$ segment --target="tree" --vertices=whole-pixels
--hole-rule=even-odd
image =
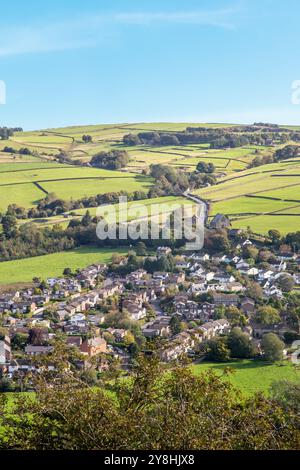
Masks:
[[[88,135],[84,135],[83,134],[82,139],[85,143],[89,143],[92,142],[92,136]]]
[[[264,355],[264,359],[269,362],[274,362],[282,360],[283,356],[283,350],[285,346],[284,344],[276,334],[272,333],[267,333],[267,334],[263,336],[261,344]]]
[[[92,220],[92,218],[89,211],[86,211],[86,212],[81,221],[81,225],[85,227],[87,227],[91,224]]]
[[[256,355],[257,351],[253,342],[247,334],[242,332],[240,328],[234,328],[230,333],[228,337],[228,346],[230,350],[230,355],[234,358],[250,358]]]
[[[49,358],[40,358],[46,365],[48,361],[55,365],[55,371],[44,369],[34,377],[35,398],[14,396],[14,413],[7,404],[7,395],[0,398],[0,448],[6,450],[108,450],[176,450],[180,449],[197,450],[237,450],[298,449],[300,440],[299,429],[295,424],[295,414],[293,410],[284,408],[276,401],[259,394],[243,398],[226,376],[220,377],[211,370],[195,377],[190,368],[181,366],[169,368],[167,375],[155,354],[147,358],[140,355],[130,373],[130,379],[120,381],[113,369],[103,374],[103,379],[115,392],[112,398],[102,386],[95,387],[82,377],[82,372],[71,366],[76,358],[69,355],[74,348],[65,348],[52,352]]]
[[[131,344],[135,342],[135,339],[133,334],[129,331],[125,334],[124,339],[124,343],[126,346],[130,346]]]
[[[181,321],[178,315],[173,315],[170,321],[170,325],[171,331],[173,335],[179,334],[182,330],[182,328]]]
[[[293,290],[295,283],[295,282],[292,276],[287,274],[282,274],[277,281],[277,283],[278,287],[282,289],[283,292],[290,292]]]
[[[147,248],[145,244],[146,243],[140,242],[138,242],[135,248],[136,252],[137,255],[139,256],[143,256],[147,255]]]
[[[226,338],[220,338],[222,337],[211,340],[208,344],[206,349],[207,355],[207,359],[217,362],[227,362],[230,358],[230,351],[228,347]]]
[[[1,221],[3,229],[3,232],[6,238],[12,238],[14,235],[16,231],[17,227],[17,220],[15,216],[8,215],[4,215],[6,216],[3,216]]]
[[[31,328],[29,332],[29,340],[28,340],[31,345],[40,346],[44,344],[44,333],[43,329],[39,328]]]
[[[276,244],[281,240],[281,235],[279,231],[274,229],[270,229],[272,230],[269,230],[268,234],[270,238],[271,238],[273,243]]]
[[[270,394],[273,399],[280,404],[283,408],[292,410],[296,412],[299,418],[300,414],[300,384],[298,383],[286,380],[282,380],[280,381],[274,382],[271,386],[270,390]]]
[[[241,326],[245,326],[247,322],[247,320],[245,316],[242,311],[241,311],[236,307],[234,306],[230,306],[225,309],[225,316],[229,321],[235,325]]]
[[[215,172],[215,167],[213,163],[207,163],[202,161],[198,163],[196,168],[199,173],[206,173],[211,174]]]
[[[263,290],[261,286],[256,282],[254,281],[250,281],[247,287],[246,294],[249,297],[255,300],[261,300],[263,297]]]
[[[14,351],[15,350],[24,350],[28,340],[28,336],[27,334],[17,333],[12,337],[11,341],[11,345]]]
[[[129,157],[126,151],[116,150],[107,151],[107,152],[103,151],[92,157],[91,161],[91,165],[98,168],[102,168],[106,169],[117,170],[122,168],[126,166],[129,162]]]
[[[64,269],[63,274],[65,276],[71,276],[72,274],[72,269],[67,267],[67,268]]]
[[[254,316],[254,320],[258,323],[265,326],[274,325],[280,322],[281,319],[278,310],[271,306],[264,306],[259,308]]]
[[[247,259],[253,259],[254,261],[257,259],[259,252],[259,250],[254,246],[245,246],[243,249],[243,257]]]

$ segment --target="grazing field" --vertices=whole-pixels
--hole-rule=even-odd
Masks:
[[[211,369],[219,375],[223,374],[225,368],[230,367],[235,372],[228,376],[233,385],[240,389],[244,394],[249,395],[261,391],[268,394],[272,382],[286,379],[295,382],[299,382],[300,378],[300,370],[295,368],[291,363],[286,361],[281,363],[272,364],[272,365],[258,361],[247,360],[224,363],[220,364],[219,363],[205,362],[192,366],[194,373],[197,375],[204,371]]]
[[[270,228],[278,228],[282,233],[299,229],[298,211],[293,211],[300,199],[300,159],[293,159],[249,169],[249,165],[255,157],[273,154],[277,147],[248,145],[229,149],[211,149],[208,143],[154,147],[146,145],[128,146],[123,145],[123,135],[130,133],[134,134],[147,131],[164,131],[169,132],[182,131],[189,127],[206,127],[215,128],[228,126],[227,124],[205,123],[130,123],[78,126],[27,132],[17,132],[7,141],[0,142],[0,211],[6,210],[8,204],[14,203],[27,207],[35,206],[48,193],[55,193],[57,197],[68,200],[124,190],[131,192],[139,190],[147,192],[153,183],[152,179],[140,173],[154,164],[168,164],[176,170],[194,171],[200,161],[214,164],[218,180],[217,185],[201,189],[196,192],[211,203],[210,217],[220,212],[226,214],[231,218],[233,226],[242,228],[250,226],[255,231],[266,233],[267,225],[271,223]],[[86,163],[98,152],[111,149],[126,150],[129,155],[128,172],[100,170],[85,166],[60,165],[54,162],[55,158],[59,153],[64,152],[75,161]],[[33,151],[35,156],[23,156],[1,152],[5,146],[10,146],[17,150],[25,146]],[[82,135],[90,135],[93,142],[83,143]],[[59,219],[64,226],[68,223]],[[53,224],[47,220],[46,224]]]
[[[161,214],[166,214],[171,212],[182,206],[194,206],[193,202],[183,197],[179,197],[167,196],[168,197],[153,198],[127,202],[127,209],[125,203],[117,204],[106,204],[98,207],[85,208],[72,210],[67,218],[61,215],[38,219],[23,219],[19,221],[19,224],[33,224],[39,227],[51,226],[58,224],[64,228],[66,228],[70,222],[71,219],[79,219],[79,221],[88,210],[91,216],[102,215],[109,222],[114,222],[114,218],[115,216],[117,221],[129,221],[151,215],[151,210],[155,211],[159,210]],[[146,209],[141,214],[140,210],[141,206]]]
[[[0,186],[0,210],[5,211],[10,204],[16,204],[20,206],[28,208],[29,207],[37,204],[46,194],[33,184],[31,182],[26,184],[15,185],[5,186]]]
[[[43,154],[45,158],[52,158],[62,151],[67,152],[69,156],[75,160],[86,162],[90,160],[91,156],[102,150],[108,150],[111,148],[122,148],[132,154],[132,161],[129,165],[129,168],[133,167],[140,168],[146,167],[148,162],[142,159],[146,156],[137,157],[138,165],[135,165],[136,150],[142,151],[145,149],[129,148],[125,147],[122,142],[123,136],[129,133],[135,134],[145,131],[165,131],[172,132],[185,130],[188,126],[195,127],[202,127],[219,128],[226,127],[226,124],[186,123],[136,123],[132,124],[118,124],[77,126],[28,132],[17,132],[9,139],[9,145],[18,150],[22,147],[27,147],[32,151],[39,154]],[[171,148],[175,152],[180,152],[186,148],[186,153],[203,150],[208,146],[205,144],[199,144],[196,146],[191,145],[181,147],[178,149]],[[161,163],[174,160],[174,156],[167,156],[158,152],[157,154],[161,159]],[[86,134],[90,135],[93,140],[87,144],[82,141],[82,136]],[[244,149],[245,154],[250,150]],[[2,148],[7,144],[6,140]]]
[[[60,198],[65,200],[78,199],[88,196],[93,196],[99,194],[103,194],[113,192],[125,191],[129,192],[140,191],[148,191],[152,184],[151,178],[140,176],[131,176],[128,174],[120,178],[107,178],[103,179],[99,178],[91,179],[84,179],[72,180],[72,179],[48,182],[42,182],[42,187],[49,193],[55,193]]]
[[[300,162],[296,160],[266,165],[244,171],[218,180],[217,184],[197,191],[200,196],[210,202],[210,217],[220,213],[227,215],[230,219],[234,228],[246,229],[250,227],[255,233],[267,234],[270,229],[277,229],[283,234],[300,230],[300,215],[299,211],[300,201]]]
[[[5,210],[9,204],[15,203],[24,207],[29,207],[35,205],[49,193],[54,193],[60,198],[67,200],[111,192],[117,192],[123,190],[130,192],[141,190],[147,191],[153,183],[152,179],[142,175],[126,172],[104,170],[94,168],[74,166],[48,162],[41,162],[37,163],[3,163],[0,167],[0,210]]]
[[[213,163],[217,169],[221,169],[224,174],[229,175],[245,169],[255,156],[255,147],[244,147],[235,149],[225,150],[208,149],[206,144],[201,145],[197,144],[185,146],[169,146],[149,148],[144,146],[140,146],[131,148],[126,148],[130,156],[129,168],[142,169],[158,163],[172,165],[170,166],[186,168],[191,171],[195,170],[198,163],[201,161]]]
[[[53,276],[60,276],[65,268],[69,267],[73,270],[84,267],[93,263],[104,263],[109,262],[112,256],[116,252],[128,252],[119,248],[118,250],[93,248],[79,248],[73,250],[36,257],[18,260],[4,262],[0,263],[0,284],[12,284],[22,282],[28,282],[32,281],[33,277],[39,277],[43,279]]]
[[[249,226],[254,233],[262,234],[266,235],[271,230],[277,229],[283,235],[294,232],[300,231],[300,215],[296,216],[289,216],[277,215],[275,216],[267,215],[259,216],[248,218],[243,218],[231,221],[233,228],[240,228],[246,230]]]
[[[287,209],[292,205],[295,206],[295,204],[278,200],[266,199],[255,197],[245,197],[240,197],[215,203],[212,203],[211,211],[211,215],[215,215],[218,213],[222,213],[228,216],[234,215],[245,214],[258,214],[276,211],[281,211]]]

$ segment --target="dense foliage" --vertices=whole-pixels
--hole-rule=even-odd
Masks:
[[[275,140],[279,143],[284,143],[289,140],[300,141],[300,133],[283,128],[276,125],[264,125],[263,123],[250,126],[241,126],[218,128],[213,128],[197,127],[199,128],[188,127],[184,132],[159,132],[155,131],[149,132],[141,132],[137,134],[129,134],[124,136],[123,143],[128,146],[143,145],[162,146],[210,143],[211,148],[233,148],[251,144],[260,145],[268,145]]]
[[[126,151],[115,150],[107,151],[108,152],[103,151],[95,155],[91,160],[90,164],[94,167],[106,169],[111,170],[118,170],[125,167],[129,162],[129,157]]]
[[[197,449],[222,450],[233,450],[296,449],[300,447],[299,417],[294,409],[276,398],[270,399],[260,394],[245,398],[235,389],[225,377],[219,377],[212,372],[206,372],[196,378],[188,367],[176,366],[166,374],[155,357],[146,359],[141,357],[137,366],[131,373],[131,379],[119,381],[112,372],[103,377],[103,385],[108,384],[113,396],[102,388],[91,387],[81,380],[73,365],[66,367],[65,361],[67,352],[61,348],[52,353],[51,362],[57,369],[54,373],[46,370],[35,379],[36,398],[15,396],[13,412],[11,406],[7,412],[5,394],[1,398],[0,426],[3,430],[0,435],[0,448],[5,449],[48,450],[161,450],[193,450]]]

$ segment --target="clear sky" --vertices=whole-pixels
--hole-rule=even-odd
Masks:
[[[27,130],[78,124],[153,121],[206,122],[244,122],[263,121],[300,124],[300,106],[291,104],[292,82],[300,79],[300,0],[71,0],[14,0],[14,2],[1,2],[0,31],[0,79],[6,83],[7,103],[0,106],[0,125],[22,126]]]

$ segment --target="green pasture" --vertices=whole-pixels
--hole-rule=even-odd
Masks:
[[[210,369],[211,369],[220,376],[224,373],[224,369],[230,367],[234,372],[228,376],[231,383],[247,395],[249,395],[261,391],[268,394],[271,384],[276,381],[283,380],[289,380],[295,382],[299,382],[300,378],[300,371],[295,368],[291,363],[286,361],[284,362],[273,364],[268,364],[260,361],[246,360],[240,360],[242,361],[237,361],[219,364],[220,363],[205,362],[192,366],[193,372],[197,375]]]
[[[60,276],[65,268],[69,267],[73,270],[84,267],[90,264],[97,263],[105,263],[110,261],[112,256],[116,252],[127,252],[126,250],[118,249],[119,250],[92,248],[83,247],[69,251],[51,254],[42,256],[4,262],[0,263],[0,284],[11,284],[23,282],[31,282],[34,277],[39,277],[45,279],[49,277]]]

